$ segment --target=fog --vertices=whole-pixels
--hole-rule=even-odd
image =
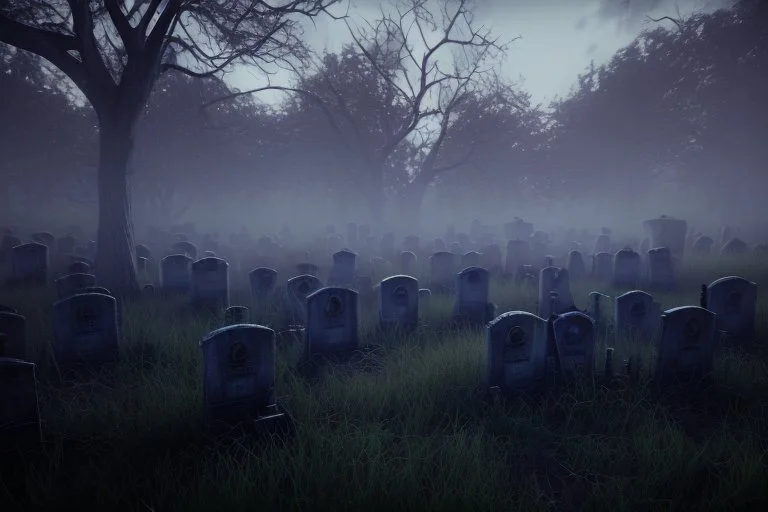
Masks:
[[[425,121],[401,143],[407,156],[392,155],[376,170],[366,164],[382,144],[371,113],[397,121],[397,114],[361,102],[358,121],[335,132],[317,106],[276,90],[201,110],[200,104],[223,95],[223,84],[204,91],[191,80],[158,83],[139,124],[129,170],[133,226],[139,241],[149,227],[165,229],[191,222],[199,232],[218,231],[222,239],[244,227],[254,236],[275,234],[286,225],[301,238],[321,234],[327,224],[367,223],[378,236],[389,231],[439,237],[449,225],[465,231],[475,219],[496,227],[519,217],[550,233],[573,228],[597,233],[602,226],[641,240],[643,220],[661,215],[686,218],[691,229],[714,237],[723,225],[732,225],[752,244],[765,242],[768,180],[765,166],[768,102],[758,93],[765,84],[765,37],[759,38],[759,21],[727,25],[729,17],[718,18],[685,47],[675,38],[676,26],[668,22],[649,22],[648,17],[708,16],[733,2],[611,1],[488,1],[477,2],[476,21],[506,41],[515,38],[505,54],[485,64],[520,99],[521,108],[495,109],[492,102],[457,108],[436,165],[451,167],[470,152],[472,157],[428,180],[416,217],[406,215],[404,203],[436,138],[439,120]],[[33,75],[8,46],[0,44],[5,55],[2,79],[14,96],[0,94],[0,174],[4,182],[0,225],[62,233],[74,224],[94,236],[98,218],[98,123],[92,109],[56,100],[44,73]],[[715,55],[701,62],[711,73],[693,67],[668,80],[668,74],[677,66],[673,50],[696,52],[742,29],[744,45],[731,44],[724,52],[741,53],[738,67],[728,55]],[[305,22],[306,40],[316,52],[338,53],[351,40],[343,23],[320,16],[314,26]],[[655,65],[653,53],[633,61],[626,48],[643,30],[667,29],[666,61]],[[242,90],[265,83],[257,69],[240,67],[228,74],[224,83]],[[353,23],[373,22],[389,3],[357,0],[351,13]],[[578,80],[591,66],[608,66],[591,87]],[[285,71],[270,77],[270,83],[298,86],[296,77]],[[473,89],[474,98],[484,97],[490,74]],[[695,81],[700,87],[680,87],[684,81]],[[740,91],[727,93],[738,79]],[[349,88],[348,98],[360,92]]]

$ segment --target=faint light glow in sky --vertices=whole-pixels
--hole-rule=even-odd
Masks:
[[[677,12],[686,17],[695,12],[709,12],[729,4],[731,0],[475,0],[475,22],[490,28],[505,41],[521,36],[511,44],[506,58],[500,68],[503,75],[522,84],[523,88],[532,94],[533,101],[546,105],[557,96],[564,97],[576,82],[577,76],[586,70],[592,60],[598,65],[606,63],[616,51],[629,43],[644,29],[655,25],[646,17],[677,16]],[[325,17],[317,17],[313,23],[306,23],[305,39],[319,54],[324,50],[335,52],[351,40],[344,24]],[[352,0],[350,12],[353,22],[363,19],[374,20],[380,13],[380,8],[386,10],[393,3],[385,0]],[[239,69],[228,77],[228,82],[241,90],[266,84],[264,77]],[[281,93],[263,92],[257,97],[264,102],[276,102],[282,97]],[[280,73],[272,77],[272,83],[285,85],[292,78],[286,73]]]

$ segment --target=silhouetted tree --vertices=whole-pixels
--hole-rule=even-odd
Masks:
[[[256,0],[237,1],[233,0],[5,0],[0,3],[0,42],[40,55],[68,76],[86,98],[97,114],[99,129],[98,190],[100,197],[97,241],[96,270],[100,283],[119,294],[133,293],[139,290],[133,254],[134,248],[126,169],[133,147],[136,125],[158,76],[165,71],[174,70],[199,78],[218,76],[237,62],[261,67],[292,59],[302,47],[299,28],[292,15],[316,16],[336,0],[286,0],[275,6]]]

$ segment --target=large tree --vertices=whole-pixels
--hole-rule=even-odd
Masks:
[[[68,77],[86,98],[96,113],[99,130],[98,188],[99,202],[96,271],[99,282],[118,294],[131,294],[139,290],[135,265],[133,234],[127,176],[137,123],[158,77],[165,71],[174,70],[198,78],[217,76],[239,63],[265,68],[296,57],[302,50],[301,30],[294,15],[313,16],[323,12],[337,0],[287,0],[271,3],[259,0],[0,0],[0,42],[40,55]]]

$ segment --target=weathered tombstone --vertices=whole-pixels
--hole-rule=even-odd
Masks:
[[[329,275],[328,282],[329,286],[352,287],[354,284],[357,254],[348,250],[342,250],[333,254],[333,264]]]
[[[548,318],[553,314],[557,315],[573,309],[574,303],[570,289],[569,277],[568,270],[555,267],[547,267],[540,270],[539,278],[538,307],[538,315],[542,318]],[[556,294],[553,301],[552,294]]]
[[[408,251],[402,251],[399,255],[399,265],[400,271],[402,275],[408,275],[415,270],[414,266],[416,265],[417,257],[415,253]]]
[[[306,301],[307,313],[307,321],[305,333],[306,339],[306,355],[353,351],[358,348],[358,312],[357,301],[358,295],[355,291],[345,288],[327,287],[319,290],[308,296]]]
[[[203,354],[203,370],[204,408],[206,422],[210,428],[219,425],[234,425],[245,422],[271,418],[276,414],[281,414],[277,406],[275,394],[275,379],[276,373],[275,356],[276,352],[274,331],[267,327],[251,324],[238,324],[220,328],[209,333],[200,343]]]
[[[692,246],[693,251],[699,254],[705,255],[710,253],[712,248],[714,244],[714,240],[710,237],[705,235],[702,235],[696,238]]]
[[[626,248],[617,252],[614,257],[614,264],[612,285],[618,287],[624,287],[635,288],[640,284],[641,260],[640,254],[630,249]]]
[[[1,357],[0,362],[0,451],[8,451],[21,448],[29,448],[41,443],[42,439],[35,373],[36,364],[18,359]]]
[[[79,291],[89,287],[94,287],[96,284],[96,278],[94,274],[80,273],[73,274],[69,274],[55,280],[55,283],[58,299],[64,299],[73,295]]]
[[[716,280],[707,286],[707,309],[716,314],[716,330],[726,332],[730,336],[736,339],[749,339],[755,335],[755,321],[757,298],[757,284],[736,276],[728,276]]]
[[[12,268],[11,283],[15,285],[41,285],[45,284],[48,273],[48,246],[33,242],[12,247],[11,254]]]
[[[20,359],[24,360],[28,358],[26,347],[26,317],[13,312],[0,312],[0,334],[4,335],[2,346],[0,349],[0,357]]]
[[[603,281],[610,281],[613,274],[613,254],[606,252],[600,252],[592,256],[592,274],[594,278]]]
[[[426,288],[420,288],[418,291],[418,304],[419,311],[422,315],[430,306],[431,300],[431,290]]]
[[[747,243],[738,238],[732,238],[722,245],[720,250],[720,254],[724,256],[729,255],[742,255],[748,253],[749,247]]]
[[[319,271],[319,267],[312,263],[308,262],[304,262],[296,265],[296,270],[298,273],[298,275],[307,275],[318,276]]]
[[[595,349],[596,341],[594,321],[587,315],[580,312],[567,312],[557,317],[553,323],[555,344],[557,344],[560,364],[560,371],[568,378],[579,376],[591,377],[594,372]]]
[[[685,247],[685,239],[688,228],[687,221],[662,215],[658,218],[645,221],[643,225],[650,239],[651,247],[667,247],[671,254],[679,258],[683,256]]]
[[[229,264],[221,258],[203,258],[191,263],[191,283],[190,298],[193,305],[214,310],[226,309],[229,305]]]
[[[575,280],[582,279],[586,273],[586,269],[583,257],[580,251],[572,250],[568,254],[567,263],[567,267],[570,277]]]
[[[87,293],[89,294],[77,294],[54,303],[53,310],[53,348],[56,361],[60,365],[83,363],[94,366],[116,361],[119,353],[116,299],[104,294]]]
[[[614,316],[614,322],[617,336],[626,335],[636,336],[645,341],[652,342],[660,326],[660,311],[655,308],[653,298],[650,294],[641,290],[634,290],[615,297]]]
[[[696,306],[683,306],[664,311],[661,318],[662,322],[662,329],[659,347],[656,374],[657,382],[663,383],[678,378],[684,379],[691,377],[700,378],[712,372],[715,337],[716,321],[716,315],[710,311]]]
[[[525,240],[516,239],[507,241],[507,249],[505,265],[505,273],[513,276],[521,265],[527,265],[531,264],[531,251],[529,243]]]
[[[67,268],[67,274],[91,274],[91,266],[83,261],[76,261],[69,264]]]
[[[164,257],[161,261],[160,284],[163,291],[178,293],[185,293],[189,291],[191,287],[191,273],[192,259],[184,254],[176,254]]]
[[[419,311],[419,298],[420,294],[417,280],[413,277],[402,275],[388,277],[381,281],[379,287],[379,317],[381,329],[389,329],[393,328],[405,330],[413,329],[418,325]]]
[[[225,325],[245,324],[249,324],[249,309],[244,306],[231,306],[225,309],[224,319]]]
[[[668,248],[664,247],[660,247],[648,250],[648,285],[650,289],[662,291],[671,291],[675,289],[677,284],[672,256],[672,254]]]
[[[306,315],[306,300],[309,295],[322,288],[322,284],[317,277],[308,275],[304,275],[291,278],[286,283],[285,293],[286,305],[285,303],[286,322],[290,325],[306,325],[307,320]]]
[[[488,309],[489,281],[489,273],[486,269],[479,267],[468,267],[456,275],[456,292],[452,313],[453,320],[471,325],[483,325],[491,319],[485,316]]]
[[[429,259],[430,269],[430,279],[431,289],[445,290],[450,288],[453,284],[455,278],[454,263],[455,254],[444,251],[434,253]]]
[[[249,272],[249,282],[252,296],[256,301],[260,303],[274,291],[277,285],[277,280],[278,274],[276,270],[264,267],[259,267]]]
[[[489,387],[499,387],[502,391],[530,390],[546,377],[547,367],[547,321],[531,313],[520,311],[510,311],[499,316],[485,326],[488,355],[488,375],[487,379]]]
[[[587,314],[592,318],[595,323],[596,327],[602,326],[606,325],[606,320],[608,316],[604,303],[611,298],[611,297],[601,293],[594,291],[588,294],[588,303]]]

